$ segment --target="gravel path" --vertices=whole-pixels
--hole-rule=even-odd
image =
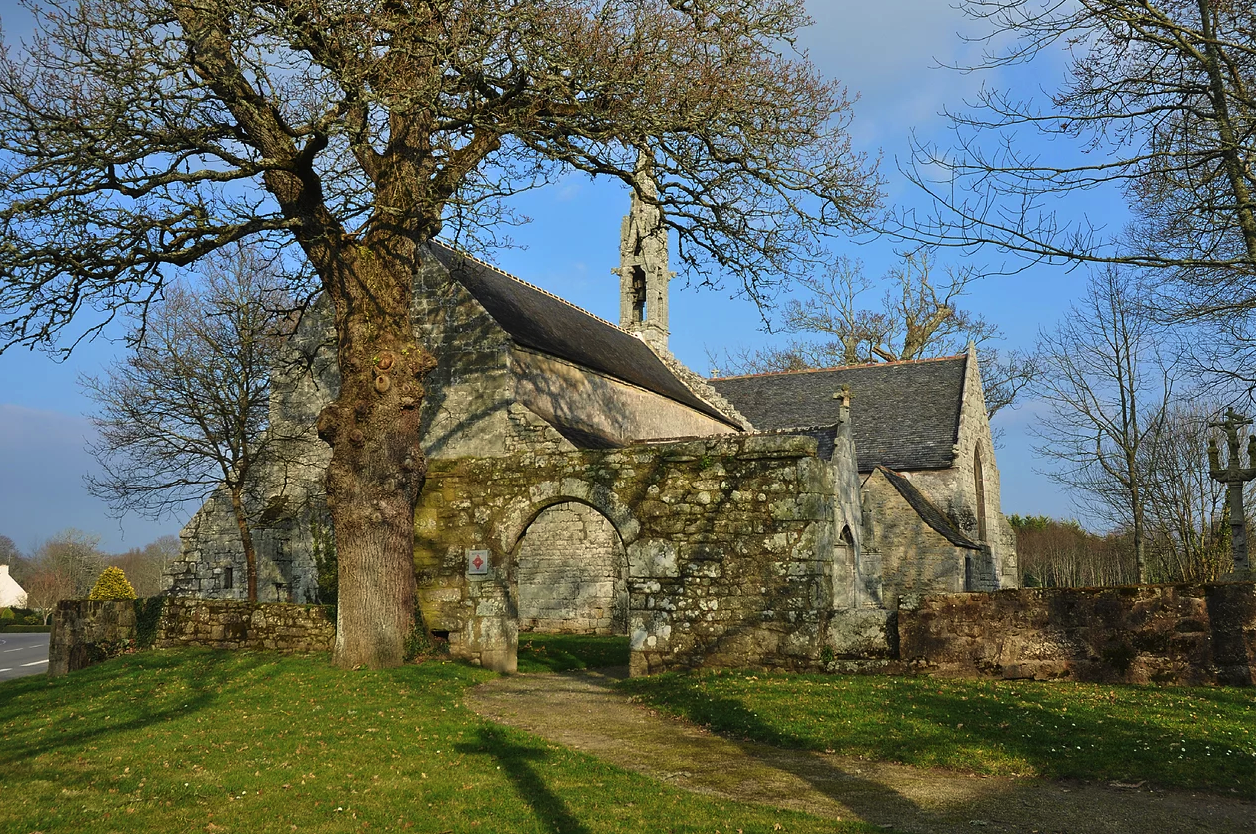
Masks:
[[[863,820],[904,832],[1003,832],[1093,834],[1172,834],[1190,832],[1256,834],[1256,803],[1220,796],[1038,780],[971,776],[732,741],[636,704],[612,688],[626,668],[585,672],[502,677],[468,691],[468,706],[486,718],[518,728],[686,790],[744,802],[754,802],[803,811],[825,818]]]

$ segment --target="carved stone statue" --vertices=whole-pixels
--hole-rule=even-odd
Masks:
[[[1225,421],[1208,424],[1213,428],[1220,428],[1226,435],[1228,450],[1227,466],[1223,469],[1220,463],[1220,455],[1215,436],[1209,439],[1208,453],[1211,478],[1227,486],[1227,498],[1231,525],[1232,553],[1236,578],[1249,578],[1252,574],[1247,547],[1243,494],[1244,484],[1256,478],[1256,436],[1250,437],[1247,450],[1249,467],[1243,467],[1240,452],[1239,428],[1251,425],[1253,421],[1238,414],[1231,409],[1227,409]]]
[[[648,151],[641,149],[638,154],[629,214],[624,217],[621,228],[621,263],[617,271],[621,282],[621,306],[620,327],[640,336],[657,351],[667,352],[669,332],[668,317],[668,284],[673,275],[669,270],[667,227],[662,223],[660,208],[648,201],[659,193],[652,173],[653,161]]]

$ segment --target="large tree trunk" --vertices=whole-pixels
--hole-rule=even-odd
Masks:
[[[335,306],[341,386],[338,398],[319,415],[318,434],[334,449],[326,480],[328,506],[332,517],[339,565],[338,616],[335,661],[341,668],[398,666],[404,659],[404,640],[414,627],[416,593],[413,563],[413,520],[427,465],[420,445],[419,420],[423,378],[436,362],[417,342],[410,314],[414,272],[418,267],[418,249],[410,241],[394,239],[367,242],[342,254],[334,274],[323,277]]]

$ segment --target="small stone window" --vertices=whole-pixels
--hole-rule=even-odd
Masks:
[[[229,566],[224,568],[223,575],[223,588],[227,590],[233,589],[233,567]]]

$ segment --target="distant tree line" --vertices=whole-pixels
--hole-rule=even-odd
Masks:
[[[121,569],[139,597],[155,596],[162,591],[162,574],[167,564],[179,555],[180,545],[177,535],[163,536],[142,547],[136,547],[121,553],[110,554],[99,549],[100,537],[74,528],[68,528],[53,535],[28,554],[24,554],[9,537],[0,535],[0,564],[10,565],[10,575],[26,591],[27,597],[24,607],[42,613],[46,618],[62,599],[86,598],[102,572],[107,566]]]
[[[1139,580],[1131,529],[1127,527],[1100,534],[1087,530],[1076,519],[1057,519],[1044,516],[1013,515],[1009,519],[1016,533],[1022,584],[1026,587],[1093,587],[1137,584]],[[1191,532],[1185,545],[1178,537],[1180,531],[1168,525],[1155,525],[1147,550],[1148,582],[1163,583],[1213,580],[1230,570],[1228,516],[1222,513],[1203,535]]]

